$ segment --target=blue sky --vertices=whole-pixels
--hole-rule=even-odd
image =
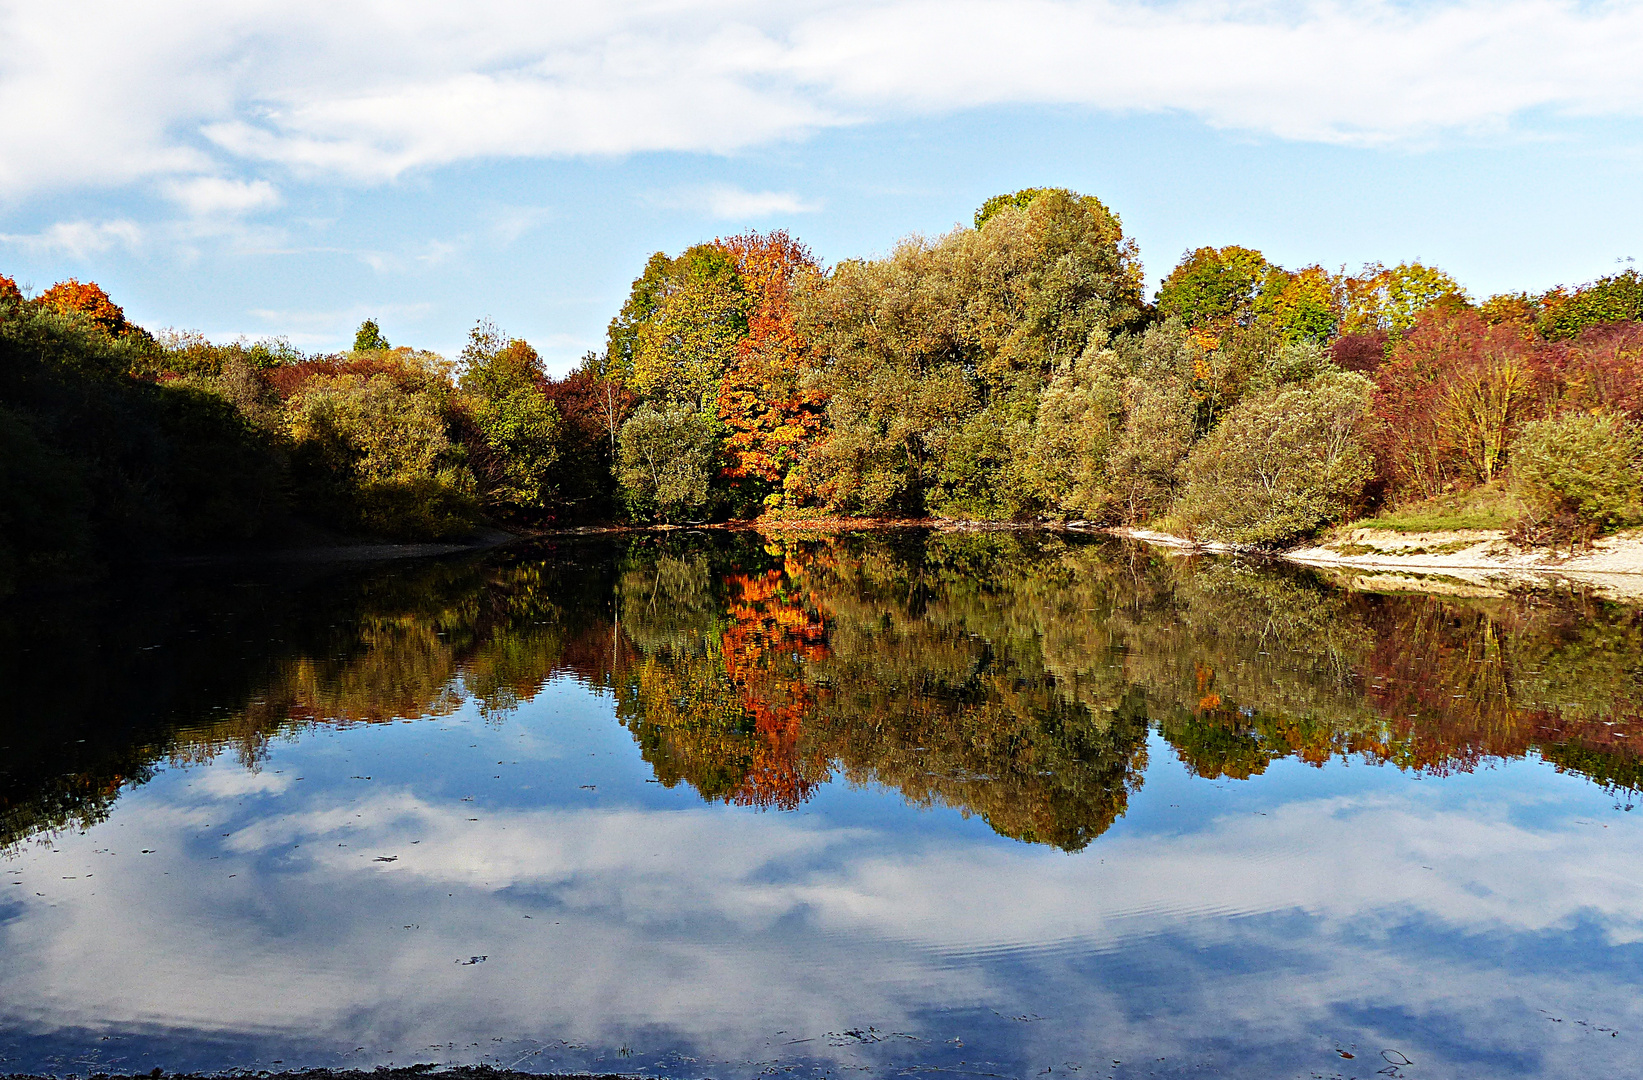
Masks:
[[[735,0],[611,0],[607,4],[262,2],[39,5],[0,0],[0,270],[39,290],[68,275],[100,281],[144,326],[201,330],[214,337],[284,335],[305,350],[344,347],[361,318],[377,316],[390,340],[453,353],[478,316],[536,344],[557,372],[599,342],[646,255],[748,228],[788,228],[827,262],[887,251],[902,234],[945,232],[992,194],[1031,185],[1067,186],[1103,197],[1137,239],[1153,284],[1189,246],[1241,242],[1288,266],[1421,259],[1449,270],[1477,295],[1593,279],[1643,251],[1643,7],[1523,0],[1423,4],[1094,0],[798,0],[779,9]]]

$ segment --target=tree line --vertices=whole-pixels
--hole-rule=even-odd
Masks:
[[[1080,520],[1154,527],[1253,545],[1287,545],[1349,518],[1472,489],[1507,493],[1524,540],[1569,540],[1643,520],[1638,423],[1643,416],[1643,282],[1632,268],[1579,287],[1474,299],[1449,274],[1421,264],[1287,270],[1247,247],[1188,251],[1149,300],[1137,246],[1101,200],[1060,189],[1029,189],[989,200],[966,226],[936,238],[908,237],[883,258],[846,260],[829,269],[786,232],[740,234],[649,258],[600,349],[564,378],[549,377],[533,347],[481,321],[457,358],[391,344],[369,320],[348,352],[311,357],[277,342],[216,344],[195,335],[144,332],[97,286],[68,280],[30,299],[0,278],[1,557],[13,577],[24,568],[169,545],[253,539],[295,514],[345,531],[395,537],[455,537],[483,522],[532,527],[590,521],[691,522],[767,516]]]

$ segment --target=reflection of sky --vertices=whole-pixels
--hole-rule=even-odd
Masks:
[[[657,784],[605,701],[564,680],[501,724],[460,716],[305,736],[277,744],[256,774],[231,762],[169,771],[120,799],[109,822],[0,864],[0,1069],[59,1069],[488,1060],[530,1068],[646,1069],[689,1075],[756,1075],[769,1063],[893,1069],[918,1064],[1020,1076],[1077,1063],[1084,1074],[1373,1075],[1392,1050],[1413,1060],[1402,1076],[1617,1075],[1643,1072],[1643,879],[1638,822],[1589,784],[1529,760],[1462,777],[1413,779],[1389,769],[1278,763],[1255,781],[1193,780],[1158,741],[1129,815],[1077,856],[1006,840],[951,810],[909,808],[893,792],[834,784],[795,814],[726,808]]]

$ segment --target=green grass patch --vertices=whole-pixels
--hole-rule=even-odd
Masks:
[[[1524,510],[1520,500],[1499,481],[1460,492],[1445,494],[1383,512],[1375,517],[1363,519],[1342,526],[1343,530],[1362,528],[1408,533],[1471,530],[1507,530]]]

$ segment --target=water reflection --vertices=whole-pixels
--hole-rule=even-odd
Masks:
[[[981,815],[1001,835],[1078,851],[1120,817],[1146,769],[1149,723],[1196,776],[1248,779],[1286,756],[1316,765],[1345,758],[1442,775],[1533,753],[1630,798],[1643,780],[1633,736],[1643,699],[1643,612],[1570,594],[1479,600],[1351,594],[1309,575],[1214,561],[1164,559],[1115,542],[1070,543],[1046,536],[910,534],[824,538],[642,539],[380,571],[350,582],[239,581],[125,594],[116,602],[25,612],[0,625],[15,719],[1,731],[0,846],[101,820],[122,788],[148,779],[157,763],[203,762],[226,752],[253,767],[274,740],[313,724],[345,725],[447,715],[470,699],[484,717],[503,718],[561,673],[616,694],[616,713],[660,781],[732,804],[793,810],[834,776],[891,787],[911,802]]]
[[[1583,1076],[1636,1072],[1643,972],[1642,828],[1632,815],[1643,648],[1637,610],[1566,594],[1459,600],[1345,593],[1310,575],[1037,535],[901,533],[839,537],[645,536],[371,571],[175,577],[9,611],[0,645],[11,705],[0,727],[0,1072],[482,1060],[527,1068],[749,1077],[782,1070],[1134,1075]]]

